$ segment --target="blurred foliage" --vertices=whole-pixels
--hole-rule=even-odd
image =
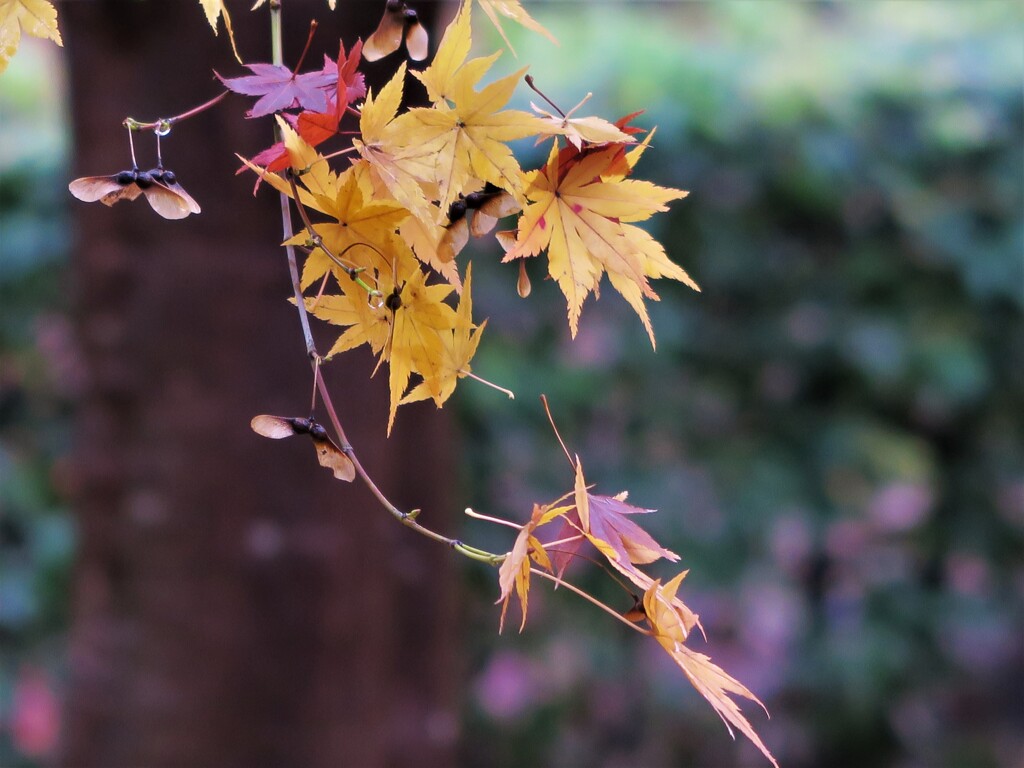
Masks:
[[[489,513],[525,520],[534,501],[549,501],[571,488],[572,475],[536,401],[546,391],[563,435],[603,494],[629,488],[631,502],[662,511],[644,522],[693,569],[680,594],[700,612],[708,633],[707,652],[765,700],[773,718],[751,711],[755,725],[784,766],[1010,766],[1024,759],[1024,444],[1024,12],[1011,2],[826,4],[735,2],[708,4],[555,4],[534,6],[539,19],[561,39],[560,48],[523,34],[513,38],[520,59],[502,56],[507,70],[528,62],[539,86],[566,110],[593,89],[584,113],[613,118],[645,107],[637,124],[659,127],[637,176],[692,190],[659,223],[658,238],[703,287],[703,294],[660,283],[661,302],[651,307],[659,347],[652,353],[639,323],[613,291],[585,305],[579,337],[569,342],[560,295],[531,263],[534,292],[525,303],[514,296],[515,267],[474,271],[476,303],[491,318],[473,370],[518,392],[513,406],[481,388],[459,388],[466,422],[469,498]],[[534,598],[525,635],[492,640],[494,575],[481,570],[467,610],[475,622],[464,760],[467,765],[647,766],[764,765],[748,744],[730,741],[721,723],[656,649],[563,593]],[[507,547],[506,535],[469,524],[466,537],[494,548]],[[630,602],[596,574],[587,582],[624,610]]]
[[[65,461],[70,430],[69,404],[76,380],[67,311],[65,270],[68,246],[65,211],[66,120],[62,112],[60,61],[54,48],[28,38],[0,81],[0,372],[0,766],[32,766],[52,752],[58,731],[57,693],[63,660],[63,633],[66,626],[73,533],[65,502],[68,480]]]

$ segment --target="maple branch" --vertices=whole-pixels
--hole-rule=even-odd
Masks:
[[[299,317],[308,356],[312,364],[316,366],[320,358],[313,339],[301,286],[294,246],[286,245],[286,256],[293,289],[294,298],[299,311]],[[291,240],[294,235],[291,217],[291,208],[287,195],[280,193],[280,198],[282,221],[282,232],[286,242]],[[281,141],[280,132],[275,123],[275,139]]]
[[[433,540],[446,545],[468,558],[492,565],[496,565],[504,560],[505,555],[492,553],[466,544],[457,539],[452,539],[423,526],[416,521],[419,510],[405,512],[392,503],[376,484],[362,465],[354,449],[348,440],[334,406],[319,366],[314,366],[316,385],[329,419],[339,438],[339,447],[352,462],[357,474],[384,509],[405,526]]]
[[[556,585],[564,587],[590,602],[602,610],[609,614],[635,631],[646,636],[653,634],[648,630],[646,630],[625,618],[618,612],[583,590],[545,571],[531,567],[530,572],[555,583]]]
[[[416,521],[419,510],[403,511],[391,502],[379,488],[364,468],[346,435],[320,370],[321,359],[313,339],[303,296],[294,245],[285,245],[294,296],[309,360],[314,373],[315,383],[325,410],[338,439],[340,450],[350,459],[357,474],[384,509],[405,526],[428,538],[443,544],[468,558],[494,566],[500,564],[506,556],[470,546],[457,539],[452,539],[423,526]],[[300,199],[293,172],[289,169],[287,174],[296,206],[313,242],[330,258],[372,294],[381,292],[371,288],[358,278],[358,270],[345,264],[325,247],[321,238],[316,232]],[[281,12],[281,0],[269,0],[272,44],[272,62],[277,65],[283,64]],[[294,236],[288,195],[281,191],[282,230],[285,240],[291,240]],[[279,126],[275,123],[275,141],[283,141]]]

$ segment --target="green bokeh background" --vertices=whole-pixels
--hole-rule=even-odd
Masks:
[[[569,340],[563,297],[532,263],[533,293],[525,302],[515,295],[516,269],[497,265],[493,244],[477,247],[474,283],[476,312],[491,317],[473,371],[517,390],[516,402],[464,382],[453,400],[463,424],[465,499],[482,510],[523,521],[534,502],[549,501],[571,488],[572,476],[535,397],[547,392],[564,437],[604,494],[629,489],[632,503],[662,510],[644,522],[691,570],[680,595],[701,614],[710,642],[696,644],[763,698],[773,718],[748,708],[756,727],[784,766],[1019,766],[1024,764],[1024,121],[1024,12],[1011,1],[802,3],[758,0],[709,4],[556,2],[530,6],[562,45],[510,30],[519,58],[503,55],[495,74],[528,64],[539,86],[565,109],[593,90],[583,112],[612,118],[645,108],[638,125],[659,127],[637,176],[692,192],[650,227],[704,291],[661,283],[651,313],[659,345],[653,353],[640,322],[609,286],[585,305],[578,338]],[[22,764],[8,737],[13,685],[28,667],[60,681],[71,536],[61,471],[75,386],[62,271],[68,250],[61,97],[39,85],[60,80],[45,54],[27,45],[0,84],[0,765]],[[534,595],[526,632],[496,637],[494,572],[468,565],[466,607],[467,681],[462,762],[490,766],[702,766],[766,764],[743,740],[734,742],[657,646],[633,635],[566,593]],[[507,533],[472,522],[464,537],[485,548],[508,548]],[[613,603],[623,599],[603,578],[580,571],[580,580]],[[477,49],[487,53],[500,43],[477,18]],[[523,167],[538,165],[544,153],[523,146]]]

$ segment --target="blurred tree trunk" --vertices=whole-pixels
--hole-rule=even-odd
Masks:
[[[247,100],[232,95],[219,108],[176,126],[163,145],[164,161],[202,206],[203,214],[175,223],[161,219],[141,200],[108,208],[75,203],[79,227],[75,267],[80,337],[89,383],[79,410],[77,434],[79,558],[76,570],[69,684],[62,763],[72,768],[322,766],[451,765],[457,735],[455,622],[450,553],[395,524],[360,486],[336,482],[317,464],[308,441],[268,441],[251,433],[248,420],[259,412],[304,415],[309,404],[311,377],[293,307],[281,241],[278,201],[265,187],[254,200],[252,175],[235,177],[236,151],[250,156],[271,142],[269,123],[242,119]],[[76,174],[112,173],[131,166],[123,117],[149,120],[178,113],[220,92],[210,69],[238,74],[223,28],[215,39],[197,2],[96,1],[61,5],[70,66]],[[346,427],[372,474],[397,503],[422,507],[431,524],[448,529],[450,458],[448,425],[432,407],[402,410],[392,440],[385,442],[386,378],[369,381],[370,359],[358,356],[329,365],[327,376]],[[369,35],[383,3],[357,3],[330,15],[324,1],[285,0],[286,60],[295,63],[313,13],[322,21],[313,49],[336,53],[338,36]],[[268,14],[231,3],[240,48],[247,61],[269,61]],[[155,139],[149,134],[135,137],[139,166],[155,165]]]

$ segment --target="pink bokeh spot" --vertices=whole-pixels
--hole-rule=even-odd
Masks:
[[[868,513],[873,522],[881,529],[895,532],[908,531],[926,520],[934,505],[934,495],[931,489],[924,485],[915,483],[893,483],[883,487],[874,494],[868,506]]]
[[[60,729],[60,717],[58,700],[48,676],[44,671],[26,664],[20,670],[13,691],[10,729],[15,749],[27,757],[39,759],[51,755],[56,748]]]

